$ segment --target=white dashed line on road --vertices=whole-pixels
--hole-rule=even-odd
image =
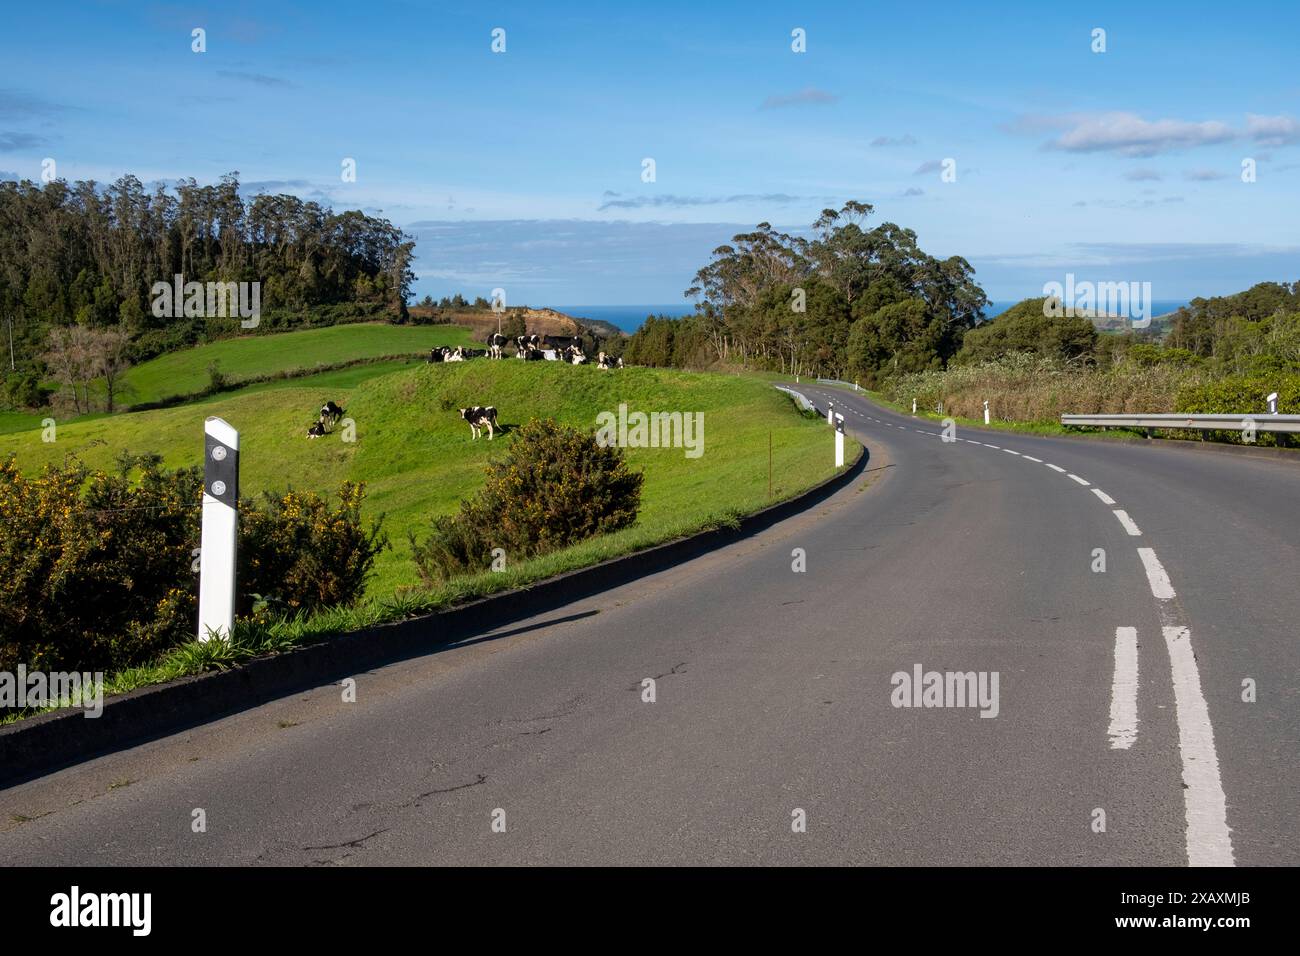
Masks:
[[[1172,667],[1184,789],[1188,862],[1192,866],[1233,866],[1234,862],[1230,833],[1226,818],[1226,797],[1223,790],[1211,724],[1188,627],[1164,626],[1163,631]]]
[[[1086,480],[1072,473],[1068,473],[1068,477],[1081,485],[1085,486],[1089,486],[1090,483]]]
[[[1176,595],[1167,573],[1156,556],[1154,549],[1148,548],[1139,548],[1138,553],[1145,569],[1153,596],[1158,600],[1163,601],[1172,600]]]
[[[1110,713],[1110,722],[1107,732],[1110,742],[1111,749],[1129,749],[1137,738],[1138,711],[1137,706],[1138,676],[1138,657],[1137,630],[1133,627],[1117,627],[1115,636],[1114,667]]]
[[[1136,524],[1124,510],[1119,509],[1115,509],[1113,513],[1123,526],[1130,536],[1141,536],[1142,533]]]
[[[1049,468],[1060,473],[1066,473],[1066,469],[1053,464],[1044,462],[1045,466]]]
[[[1102,502],[1109,506],[1114,506],[1117,502],[1100,489],[1093,487],[1093,492]]]

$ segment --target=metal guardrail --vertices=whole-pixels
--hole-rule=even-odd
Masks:
[[[816,407],[806,396],[792,388],[778,384],[775,388],[794,397],[796,401],[803,410],[810,411],[817,411]]]
[[[1300,433],[1300,415],[1288,414],[1161,414],[1061,414],[1061,424],[1095,427],[1120,427],[1240,431],[1246,428],[1249,421],[1256,431]]]
[[[818,378],[817,377],[816,382],[824,384],[836,384],[851,387],[856,391],[861,391],[857,383],[848,382],[841,380]]]

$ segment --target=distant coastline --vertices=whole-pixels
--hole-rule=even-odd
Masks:
[[[619,305],[557,305],[549,307],[574,318],[608,323],[629,334],[635,332],[649,315],[679,317],[692,314],[695,310],[692,303],[683,302],[671,304]],[[1152,304],[1152,316],[1160,316],[1170,313],[1187,304],[1187,300],[1155,300]],[[1022,300],[999,300],[991,302],[985,313],[986,318],[991,319]]]

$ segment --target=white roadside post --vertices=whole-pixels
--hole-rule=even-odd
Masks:
[[[827,424],[834,424],[833,402],[828,401]]]
[[[235,611],[239,436],[232,426],[217,416],[205,420],[204,483],[200,568],[198,639],[206,642],[212,635],[228,638],[233,627]]]
[[[916,415],[917,409],[917,401],[914,396],[912,403],[912,415]]]
[[[983,403],[984,415],[984,424],[990,424],[990,419],[989,402],[985,399]]]
[[[1267,395],[1267,400],[1269,408],[1269,413],[1274,415],[1278,414],[1277,409],[1278,393],[1274,392]]]
[[[845,437],[843,425],[844,421],[844,416],[836,413],[835,418],[835,467],[839,468],[844,466],[844,456]]]

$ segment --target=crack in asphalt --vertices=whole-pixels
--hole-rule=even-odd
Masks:
[[[404,806],[410,806],[430,796],[449,793],[477,786],[485,783],[488,775],[480,773],[475,781],[461,784],[453,787],[433,790],[423,793],[417,796],[410,802]]]
[[[689,662],[680,662],[673,666],[669,671],[655,675],[651,679],[657,682],[664,677],[678,675],[684,672],[679,668],[685,668]],[[631,685],[627,689],[631,691],[640,691],[642,688],[642,681],[637,681]]]
[[[376,836],[388,831],[391,828],[385,827],[366,836],[361,837],[335,845],[311,846],[302,847],[302,851],[325,850],[351,848],[360,848],[362,844]]]

